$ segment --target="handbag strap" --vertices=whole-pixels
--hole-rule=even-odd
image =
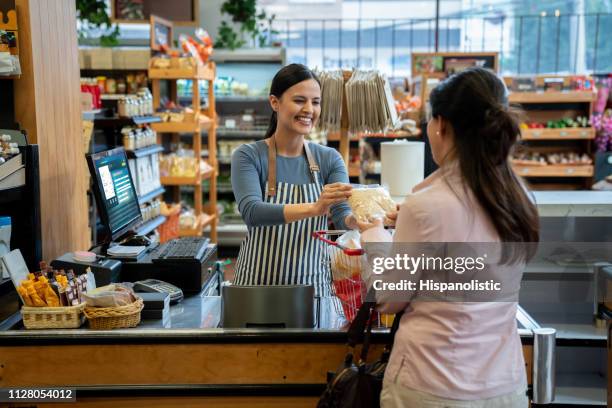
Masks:
[[[363,343],[364,337],[364,332],[369,321],[371,317],[371,312],[375,307],[375,302],[364,302],[359,309],[354,319],[351,323],[347,332],[348,341],[348,345],[354,348],[358,344]]]
[[[363,344],[361,355],[361,360],[365,361],[369,350],[373,316],[375,312],[376,302],[364,302],[359,309],[347,332],[348,341],[348,345],[353,348],[358,344]],[[400,321],[405,311],[401,311],[395,314],[390,333],[388,342],[385,346],[385,350],[389,352],[392,349],[395,335],[399,328]]]
[[[360,358],[360,363],[367,361],[368,350],[369,351],[371,335],[373,318],[372,318],[375,312],[375,307],[371,307],[367,327],[364,337],[363,344],[361,351]]]

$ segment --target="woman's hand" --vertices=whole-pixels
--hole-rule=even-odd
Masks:
[[[350,184],[347,184],[338,182],[331,184],[325,185],[319,199],[313,204],[313,216],[320,216],[326,214],[331,206],[346,201],[350,197],[352,188]]]
[[[369,222],[363,222],[356,220],[357,227],[361,233],[362,233],[367,230],[372,228],[383,227],[383,219],[379,218],[377,218]]]
[[[396,223],[399,210],[399,204],[398,204],[395,211],[386,213],[385,216],[385,225],[394,227]]]

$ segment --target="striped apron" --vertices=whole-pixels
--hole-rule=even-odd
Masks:
[[[315,296],[332,296],[331,279],[326,249],[321,242],[311,237],[314,231],[327,229],[327,215],[316,217],[312,217],[286,224],[279,225],[251,227],[241,245],[236,265],[234,284],[247,286],[312,284],[315,289]],[[299,185],[280,182],[276,184],[276,145],[272,136],[268,151],[268,175],[265,202],[273,204],[296,204],[313,203],[317,201],[322,191],[319,168],[308,146],[308,142],[304,141],[304,148],[312,179],[312,183]]]

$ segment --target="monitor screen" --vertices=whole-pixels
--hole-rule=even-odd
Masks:
[[[123,234],[141,220],[140,206],[130,172],[127,158],[123,147],[98,153],[88,156],[88,162],[91,174],[94,181],[93,186],[99,208],[99,213],[113,240]]]

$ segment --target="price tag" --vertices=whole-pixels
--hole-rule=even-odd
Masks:
[[[236,127],[236,123],[235,119],[226,119],[225,122],[225,127],[228,128],[232,128],[232,129]]]
[[[565,131],[560,131],[560,136],[564,137],[568,135],[569,134]]]
[[[573,174],[575,171],[575,169],[573,168],[569,168],[566,170],[566,174]]]

